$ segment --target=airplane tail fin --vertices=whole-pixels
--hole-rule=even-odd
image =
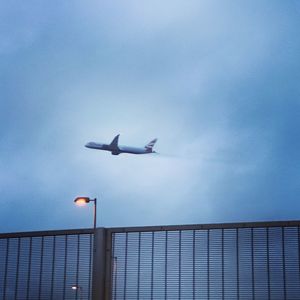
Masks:
[[[118,134],[113,140],[110,145],[112,148],[118,149],[118,144],[119,136],[121,135]]]
[[[145,146],[145,147],[147,150],[151,150],[152,152],[152,149],[157,141],[157,138],[154,139]]]

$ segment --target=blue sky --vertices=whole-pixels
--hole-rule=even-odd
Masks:
[[[0,187],[1,191],[0,232],[89,227],[92,223],[92,207],[76,208],[72,202],[75,196],[84,195],[99,198],[99,226],[124,226],[299,219],[300,129],[300,1],[199,1],[159,0],[147,1],[20,1],[0,1],[0,131]],[[113,156],[108,153],[83,148],[87,141],[109,142],[119,132],[121,144],[142,146],[157,136],[156,150],[161,154],[154,156]]]

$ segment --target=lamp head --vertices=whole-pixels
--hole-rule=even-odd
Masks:
[[[88,197],[77,197],[76,199],[75,197],[74,203],[79,206],[83,206],[90,202],[92,200]]]

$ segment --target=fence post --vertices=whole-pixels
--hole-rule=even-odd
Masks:
[[[106,256],[106,228],[98,228],[95,230],[94,237],[93,257],[93,261],[92,292],[92,300],[103,300],[105,293],[105,278]]]

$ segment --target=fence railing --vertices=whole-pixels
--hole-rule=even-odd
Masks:
[[[106,299],[120,300],[149,299],[182,299],[186,300],[203,299],[226,299],[230,300],[239,299],[276,299],[285,300],[300,299],[300,264],[299,221],[293,222],[269,222],[197,225],[153,227],[120,228],[108,229],[108,235],[111,239],[109,250],[111,259],[107,290],[109,294]]]
[[[40,232],[30,232],[7,234],[0,234],[0,299],[18,299],[22,300],[47,299],[91,299],[93,240],[93,230],[88,229],[86,230],[75,230]]]
[[[192,225],[116,228],[105,228],[73,230],[14,233],[10,234],[0,234],[0,299],[7,300],[15,299],[26,300],[42,299],[127,300],[141,299],[146,300],[167,300],[226,299],[230,300],[241,299],[261,299],[300,300],[300,221],[290,221],[288,222],[268,222]]]

